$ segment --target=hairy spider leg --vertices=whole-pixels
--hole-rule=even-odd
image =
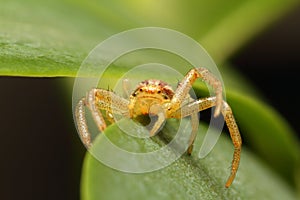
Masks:
[[[196,111],[198,112],[195,112],[191,113],[191,120],[192,130],[191,135],[189,141],[187,152],[190,156],[191,155],[193,148],[194,141],[196,137],[198,130],[199,125],[198,110]]]
[[[91,138],[86,121],[85,112],[85,98],[82,98],[78,103],[76,106],[75,111],[75,118],[77,126],[78,131],[81,139],[87,148],[91,147]]]
[[[222,95],[222,85],[220,81],[210,72],[205,68],[201,67],[197,68],[194,68],[189,71],[181,82],[179,83],[168,109],[168,115],[174,112],[181,107],[181,105],[184,100],[188,94],[194,82],[199,78],[201,79],[208,84],[212,86],[215,91],[216,99],[216,107],[214,115],[216,117],[220,114],[222,105],[223,98]]]
[[[236,175],[239,166],[240,160],[241,149],[242,141],[239,130],[230,107],[225,101],[223,101],[222,106],[221,112],[223,116],[229,131],[234,147],[234,151],[232,163],[231,168],[231,173],[225,185],[228,188],[232,183]],[[198,107],[198,111],[200,111],[216,106],[217,101],[217,97],[208,97],[206,98],[202,98],[196,101],[184,106],[179,110],[174,113],[173,113],[172,117],[177,118],[182,118],[190,115],[193,116],[195,112],[195,105],[199,106]],[[191,145],[188,150],[188,154],[192,153],[192,147],[194,140],[195,142],[196,134],[191,134],[191,139],[190,137],[191,144],[189,145]],[[196,122],[192,123],[192,127],[196,126]]]
[[[125,98],[127,99],[129,98],[131,94],[130,95],[131,88],[132,90],[131,84],[129,80],[130,79],[123,79],[122,82],[122,87]]]
[[[156,104],[152,106],[151,106],[149,111],[151,112],[148,114],[156,115],[157,117],[157,119],[152,128],[150,131],[150,137],[154,136],[162,126],[166,119],[165,113],[161,105]]]
[[[87,93],[86,100],[86,105],[90,110],[93,118],[98,128],[101,132],[104,131],[106,127],[106,123],[101,112],[100,111],[98,107],[100,103],[100,105],[104,104],[108,104],[107,107],[109,107],[109,99],[111,98],[102,98],[106,101],[100,102],[98,104],[98,100],[102,93],[103,93],[102,90],[98,89],[92,89]],[[105,93],[110,93],[109,91],[105,91]],[[108,111],[110,110],[106,109],[104,109]]]
[[[101,89],[91,89],[87,94],[86,98],[82,98],[77,105],[75,109],[75,118],[77,122],[80,136],[83,142],[87,147],[91,147],[92,144],[91,139],[91,135],[88,129],[86,121],[85,110],[85,106],[88,107],[91,112],[93,118],[100,132],[104,131],[106,127],[106,123],[100,110],[105,110],[107,114],[112,114],[112,113],[121,115],[128,116],[128,104],[129,104],[128,100],[122,98],[110,91],[105,90]],[[112,118],[112,116],[108,116],[108,118]],[[109,120],[113,123],[112,119]]]

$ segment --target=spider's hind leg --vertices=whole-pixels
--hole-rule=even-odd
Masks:
[[[231,166],[231,173],[225,185],[228,188],[232,183],[236,175],[239,166],[240,160],[242,141],[239,130],[230,107],[225,101],[222,101],[222,103],[221,112],[223,116],[229,131],[234,147],[234,151],[233,158]],[[193,116],[195,112],[195,106],[197,106],[196,111],[200,111],[216,106],[218,100],[217,97],[206,97],[208,98],[203,98],[196,101],[190,104],[186,105],[180,110],[173,113],[173,117],[176,118],[180,118],[185,117],[190,115]],[[190,140],[191,141],[190,146],[188,150],[188,154],[190,154],[192,150],[192,146],[196,136],[195,134],[192,134]]]
[[[128,99],[130,97],[131,85],[130,80],[128,79],[124,79],[122,80],[122,84],[123,94],[126,99]]]
[[[195,139],[197,135],[199,124],[198,112],[195,112],[191,114],[191,119],[192,131],[189,141],[189,145],[187,150],[187,154],[190,155],[191,155],[192,151],[193,151],[193,147]]]

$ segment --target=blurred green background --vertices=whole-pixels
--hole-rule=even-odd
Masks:
[[[300,60],[299,56],[300,14],[299,2],[291,0],[287,1],[272,0],[266,1],[189,1],[101,1],[92,0],[84,1],[44,1],[30,0],[26,1],[8,0],[0,0],[0,53],[1,129],[1,161],[0,166],[1,176],[0,199],[79,199],[81,171],[85,150],[78,137],[73,121],[71,109],[71,95],[73,78],[82,61],[93,47],[111,35],[131,28],[147,26],[158,26],[178,30],[201,43],[216,62],[224,76],[225,85],[229,93],[228,98],[238,108],[240,99],[252,98],[262,104],[262,112],[277,116],[266,122],[274,122],[274,129],[278,130],[274,137],[270,132],[259,137],[260,132],[268,132],[270,124],[263,130],[264,124],[257,125],[255,116],[247,109],[237,113],[237,119],[240,123],[245,145],[287,184],[297,194],[297,169],[299,174],[298,156],[300,132],[297,104],[300,100],[297,90]],[[244,109],[251,104],[245,103]],[[237,94],[238,98],[233,97]]]

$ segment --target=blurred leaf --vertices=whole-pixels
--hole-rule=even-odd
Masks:
[[[300,3],[300,1],[294,0],[288,1],[290,2],[279,0],[267,0],[263,1],[257,0],[249,0],[245,1],[239,1],[240,3],[237,7],[225,16],[219,20],[214,27],[210,29],[208,33],[202,37],[200,37],[199,41],[212,55],[214,59],[217,63],[223,62],[240,48],[240,46],[248,42],[252,38],[260,32],[266,29],[267,26],[281,17],[290,9],[295,7],[295,5]]]
[[[227,189],[224,186],[226,179],[230,172],[229,168],[232,157],[233,150],[233,146],[227,137],[222,136],[213,150],[208,156],[203,159],[197,158],[199,148],[203,139],[203,135],[206,131],[206,127],[201,125],[192,156],[184,155],[169,166],[157,171],[140,174],[136,174],[124,173],[113,169],[102,164],[89,154],[86,157],[83,170],[82,185],[82,199],[86,200],[107,199],[275,199],[297,199],[289,186],[264,165],[245,148],[243,149],[241,163],[237,176],[231,187]],[[121,148],[125,145],[127,150],[135,152],[147,151],[153,151],[159,149],[164,141],[159,136],[155,136],[157,140],[151,139],[139,139],[131,137],[122,132],[115,123],[105,131],[105,134],[113,143]],[[102,146],[104,134],[101,134],[94,145],[96,148]],[[166,130],[163,129],[163,134],[168,133],[173,127],[171,122],[171,125],[166,124]],[[123,126],[130,126],[127,119],[119,124]],[[166,151],[164,156],[172,156],[170,151]],[[111,152],[106,152],[112,159],[115,158]],[[158,154],[158,160],[160,159]]]
[[[26,1],[16,0],[0,0],[0,74],[4,75],[27,76],[75,76],[81,63],[90,50],[100,42],[113,34],[133,28],[147,26],[159,26],[174,29],[187,34],[201,43],[218,63],[222,62],[248,40],[299,2],[295,0],[276,0],[260,1],[256,0],[240,1],[220,1],[216,0],[208,1],[179,1],[168,0],[160,2],[151,0],[138,1],[132,0],[104,0],[100,1],[94,0],[83,1],[79,0],[73,1],[68,0],[62,1],[55,0],[51,1],[44,1],[30,0]]]
[[[243,132],[245,140],[265,161],[290,182],[294,184],[294,174],[298,165],[300,153],[299,148],[299,144],[295,134],[284,118],[280,116],[277,112],[262,102],[250,96],[239,94],[241,93],[228,92],[228,100],[231,104]]]

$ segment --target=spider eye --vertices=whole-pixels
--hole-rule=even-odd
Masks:
[[[143,92],[143,89],[141,88],[138,90],[141,92]]]
[[[135,97],[136,97],[136,93],[133,93],[132,96]]]
[[[156,93],[160,94],[162,92],[160,90]]]
[[[168,96],[164,96],[164,99],[168,99]]]

